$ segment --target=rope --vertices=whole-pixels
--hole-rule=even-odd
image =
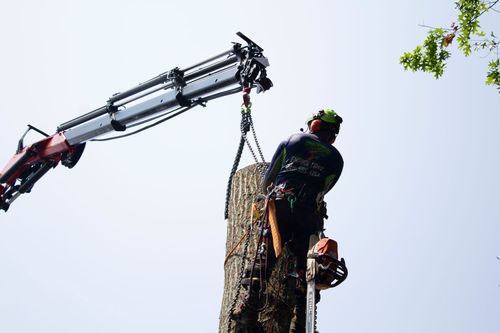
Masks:
[[[239,246],[243,240],[251,230],[251,228],[248,228],[248,229],[233,246],[226,256],[224,262],[224,266],[225,266],[228,260],[233,254]],[[251,225],[249,226],[251,226],[257,223],[257,222],[261,216],[256,204],[254,202],[252,205],[252,215],[253,219]]]
[[[224,262],[224,267],[227,263],[228,259],[232,256],[243,240],[248,234],[251,230],[251,228],[248,228],[245,232],[231,249],[226,256]]]

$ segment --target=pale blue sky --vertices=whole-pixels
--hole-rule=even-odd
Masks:
[[[337,145],[345,160],[344,174],[328,198],[330,220],[326,222],[327,234],[337,239],[351,274],[341,287],[324,292],[319,308],[320,332],[381,333],[409,332],[496,333],[500,331],[500,211],[500,130],[500,94],[484,85],[487,60],[483,54],[466,59],[454,51],[445,75],[439,82],[429,75],[404,72],[398,63],[399,56],[423,40],[426,31],[417,24],[442,25],[451,23],[455,17],[453,1],[182,1],[25,1],[4,3],[0,15],[0,91],[1,99],[0,164],[6,163],[15,151],[17,141],[28,122],[50,133],[63,122],[105,104],[108,97],[174,67],[186,67],[228,49],[240,30],[261,45],[270,61],[269,74],[275,85],[268,93],[253,97],[254,122],[267,160],[281,140],[300,128],[310,113],[324,107],[334,107],[345,120]],[[40,181],[31,193],[17,200],[7,214],[0,213],[0,332],[216,332],[222,293],[226,224],[223,218],[226,183],[239,140],[239,95],[210,102],[207,108],[195,109],[148,132],[119,141],[89,144],[79,164],[72,170],[59,166]],[[484,21],[484,29],[500,32],[499,13]],[[253,163],[248,152],[240,165]]]

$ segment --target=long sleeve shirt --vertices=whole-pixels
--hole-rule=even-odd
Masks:
[[[343,167],[343,160],[341,155],[335,147],[328,143],[321,140],[317,135],[304,133],[299,133],[291,136],[280,143],[265,174],[263,181],[264,190],[272,183],[276,185],[285,184],[286,188],[292,189],[305,195],[308,201],[313,200],[317,202],[323,200],[323,196],[334,186],[341,174]]]

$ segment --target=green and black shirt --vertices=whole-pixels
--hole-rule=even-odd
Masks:
[[[286,189],[293,189],[299,200],[303,200],[311,203],[315,202],[318,203],[323,200],[323,196],[334,186],[341,174],[343,167],[343,160],[341,155],[335,147],[328,143],[323,141],[317,136],[313,134],[301,133],[293,135],[288,139],[280,143],[265,174],[263,184],[266,187],[273,183],[277,185],[285,184]]]

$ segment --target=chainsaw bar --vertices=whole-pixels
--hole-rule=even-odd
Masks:
[[[316,329],[316,302],[315,298],[316,290],[316,284],[314,278],[307,283],[306,309],[306,333],[315,333]]]

